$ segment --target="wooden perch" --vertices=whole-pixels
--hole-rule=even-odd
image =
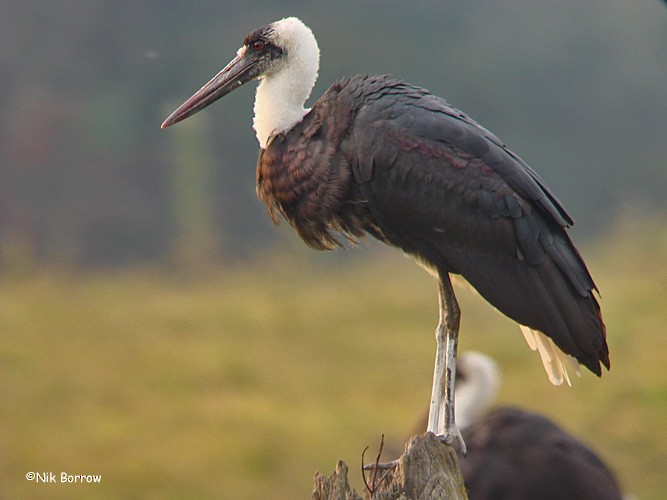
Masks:
[[[467,499],[463,479],[458,464],[456,453],[452,447],[444,445],[432,432],[410,438],[404,454],[400,457],[398,465],[394,469],[387,471],[378,470],[375,479],[375,484],[369,481],[371,490],[366,492],[366,498],[376,500],[410,499],[431,500],[440,500],[444,499],[461,500]],[[347,464],[339,461],[332,476],[327,478],[318,473],[315,473],[312,500],[363,500],[349,484]]]

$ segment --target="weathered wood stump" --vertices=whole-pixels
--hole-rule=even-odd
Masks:
[[[370,489],[364,497],[375,500],[411,499],[428,500],[440,500],[444,499],[461,500],[467,499],[463,478],[460,471],[455,451],[449,446],[444,445],[432,432],[410,438],[404,454],[400,457],[398,465],[389,471],[378,470],[375,476],[375,484],[369,483]],[[349,485],[347,464],[339,461],[332,476],[327,478],[318,473],[315,473],[312,500],[362,500],[361,496]]]

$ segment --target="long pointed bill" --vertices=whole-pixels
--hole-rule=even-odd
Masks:
[[[187,118],[205,108],[217,100],[240,86],[256,77],[258,73],[257,68],[259,60],[246,57],[245,50],[236,57],[221,71],[198,91],[170,115],[163,123],[160,127],[163,129]]]

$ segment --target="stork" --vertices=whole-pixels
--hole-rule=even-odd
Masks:
[[[573,221],[543,180],[501,141],[462,112],[422,88],[385,76],[361,75],[336,81],[310,109],[304,107],[316,80],[319,68],[319,48],[312,31],[298,19],[291,16],[248,33],[232,61],[164,121],[162,129],[193,115],[248,81],[258,79],[253,122],[260,148],[256,172],[257,192],[275,223],[284,216],[308,246],[320,250],[343,246],[369,235],[412,256],[438,279],[439,323],[436,329],[436,357],[427,430],[442,436],[444,442],[466,448],[455,422],[454,387],[460,312],[449,275],[461,275],[495,308],[519,323],[532,349],[538,350],[550,380],[557,385],[567,380],[566,366],[574,359],[600,377],[602,364],[610,368],[604,323],[593,290],[597,290],[582,258],[564,230]]]
[[[489,410],[499,387],[500,377],[496,363],[489,357],[477,352],[464,352],[457,362],[458,374],[456,389],[456,412],[457,422],[468,447],[468,456],[459,456],[459,463],[470,500],[494,499],[589,500],[621,500],[622,492],[614,474],[593,450],[549,419],[539,414],[514,407],[501,406]]]

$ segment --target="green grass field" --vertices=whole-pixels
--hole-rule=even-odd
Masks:
[[[358,465],[367,444],[374,454],[381,435],[401,447],[429,400],[434,352],[433,332],[437,319],[436,285],[432,278],[395,251],[353,251],[344,256],[299,254],[232,269],[216,269],[204,278],[188,279],[153,270],[82,274],[54,271],[0,280],[0,496],[4,498],[309,498],[314,471],[330,474],[339,458],[348,462],[358,491],[363,490]],[[667,230],[647,227],[630,232],[627,224],[583,251],[600,289],[612,358],[612,371],[598,379],[586,371],[570,388],[550,386],[537,355],[528,349],[517,327],[464,287],[457,290],[463,313],[460,350],[477,349],[497,358],[505,378],[499,402],[535,409],[549,416],[590,444],[616,471],[627,492],[641,499],[663,498],[667,489]],[[101,484],[60,484],[60,473],[102,475]],[[55,472],[56,484],[38,484],[25,478],[28,472]]]

